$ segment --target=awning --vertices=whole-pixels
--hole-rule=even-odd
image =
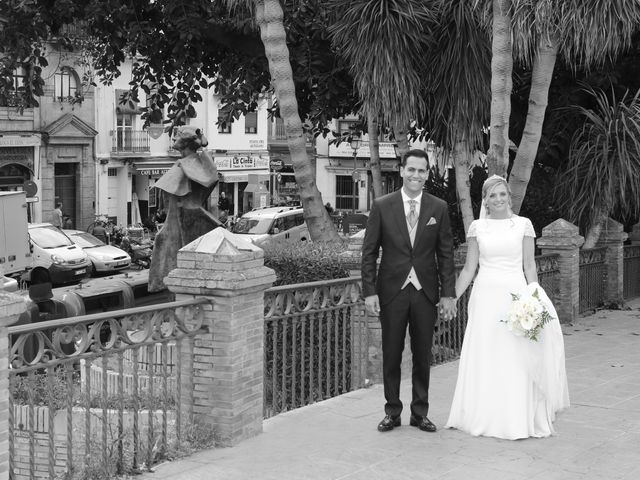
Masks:
[[[219,174],[221,182],[228,183],[233,183],[248,182],[248,173],[227,172],[223,172]]]

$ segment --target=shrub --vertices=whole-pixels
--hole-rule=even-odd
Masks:
[[[349,277],[348,266],[341,256],[347,249],[347,243],[311,242],[294,243],[265,244],[260,247],[264,249],[265,259],[265,265],[275,271],[277,278],[274,286],[300,283]]]

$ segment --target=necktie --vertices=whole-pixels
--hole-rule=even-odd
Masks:
[[[407,214],[407,219],[408,223],[412,230],[414,228],[416,224],[418,219],[416,209],[417,200],[409,200],[410,210],[408,216]]]

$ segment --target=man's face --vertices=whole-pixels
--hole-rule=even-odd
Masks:
[[[426,181],[427,175],[427,160],[421,157],[411,156],[407,158],[405,166],[401,167],[400,174],[403,180],[403,187],[409,196],[417,196],[422,190]]]

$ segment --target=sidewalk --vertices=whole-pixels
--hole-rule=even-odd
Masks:
[[[216,480],[323,480],[336,479],[359,480],[417,479],[424,480],[514,480],[527,479],[562,480],[605,479],[634,480],[640,477],[640,298],[629,303],[629,311],[601,311],[578,320],[575,324],[564,326],[567,368],[572,406],[560,414],[555,424],[558,434],[549,438],[512,441],[471,437],[459,431],[440,429],[433,435],[408,426],[408,408],[403,413],[403,426],[385,434],[377,432],[376,425],[383,415],[383,394],[381,384],[274,417],[264,421],[264,433],[235,447],[204,451],[185,459],[163,464],[141,477],[145,479]],[[457,371],[457,361],[432,368],[430,395],[432,421],[440,427],[446,422]],[[410,396],[410,382],[404,380],[402,397],[406,404]]]

